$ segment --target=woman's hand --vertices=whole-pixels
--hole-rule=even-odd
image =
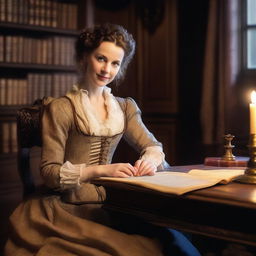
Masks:
[[[138,160],[135,162],[135,166],[134,166],[137,170],[136,176],[141,176],[150,175],[150,176],[154,175],[157,170],[157,169],[156,165],[149,161],[145,160]]]
[[[152,162],[145,160],[137,160],[134,166],[128,163],[119,163],[103,165],[90,166],[86,167],[82,170],[80,180],[84,182],[86,182],[94,178],[101,177],[117,177],[124,178],[132,176],[141,176],[150,175],[150,176],[154,175],[157,170],[157,167]]]
[[[132,176],[137,176],[137,171],[135,167],[128,163],[114,163],[116,164],[99,165],[86,167],[82,170],[80,180],[84,182],[99,177],[117,177],[124,178]]]
[[[128,163],[114,163],[116,164],[100,165],[99,164],[100,171],[100,175],[102,176],[119,177],[123,178],[132,176],[136,176],[136,174],[137,172],[135,167]]]

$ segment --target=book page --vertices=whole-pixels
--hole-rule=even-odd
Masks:
[[[208,179],[215,178],[213,179],[217,178],[219,179],[219,183],[226,184],[232,181],[232,180],[240,175],[244,174],[245,169],[221,169],[207,170],[197,169],[193,169],[189,171],[188,174],[194,175],[197,177],[204,177]]]
[[[219,172],[220,176],[216,175],[219,173],[212,174],[208,174],[213,170],[192,170],[188,173],[169,171],[158,172],[153,176],[132,177],[126,178],[120,178],[102,177],[97,180],[108,181],[121,182],[134,185],[143,187],[165,193],[169,193],[179,195],[181,195],[187,192],[192,191],[198,189],[209,187],[215,185],[224,179],[224,175],[226,180],[229,178],[229,180],[233,178],[238,176],[244,172],[243,170],[234,170],[234,172],[230,172],[227,175],[226,172],[231,170],[222,170],[222,172]],[[215,172],[220,170],[214,170]]]

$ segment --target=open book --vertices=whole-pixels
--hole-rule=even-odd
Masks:
[[[182,172],[168,171],[158,172],[153,176],[132,177],[126,178],[122,178],[102,177],[97,179],[104,187],[104,181],[111,182],[120,182],[142,187],[154,190],[165,193],[169,193],[179,195],[195,190],[208,187],[215,185],[219,183],[223,184],[227,184],[240,175],[244,174],[244,169],[217,169],[211,170],[193,169],[186,173]]]

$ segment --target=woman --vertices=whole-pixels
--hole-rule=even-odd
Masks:
[[[40,198],[33,198],[21,204],[10,217],[12,232],[6,246],[6,255],[125,255],[129,256],[146,255],[198,255],[196,249],[184,238],[175,239],[182,234],[151,226],[130,218],[117,215],[112,215],[101,209],[101,204],[105,197],[105,189],[89,183],[91,179],[102,176],[121,177],[152,175],[164,165],[164,155],[161,145],[146,128],[141,119],[140,111],[135,102],[130,98],[118,98],[113,96],[107,85],[120,82],[123,78],[127,67],[134,54],[135,43],[131,35],[121,26],[110,24],[105,24],[84,30],[80,35],[76,44],[76,57],[80,72],[79,82],[66,96],[52,101],[45,109],[42,120],[42,138],[43,142],[42,153],[41,173],[47,186],[51,188],[54,193]],[[126,163],[111,164],[111,160],[116,147],[122,136],[140,153],[140,158],[134,164]],[[178,245],[181,240],[189,246],[190,254]]]

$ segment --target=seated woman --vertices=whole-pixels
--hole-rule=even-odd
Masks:
[[[135,42],[132,36],[121,26],[112,24],[105,24],[86,29],[80,34],[76,44],[76,58],[80,73],[79,81],[66,96],[54,100],[45,107],[42,122],[42,135],[43,145],[42,150],[41,173],[46,185],[52,189],[52,193],[32,198],[22,203],[14,212],[10,218],[11,229],[5,250],[5,256],[34,255],[96,255],[146,256],[175,255],[200,255],[193,246],[181,233],[163,228],[159,228],[119,214],[111,214],[100,208],[105,197],[104,187],[98,187],[90,183],[91,179],[102,176],[123,177],[150,175],[154,175],[158,168],[162,169],[165,162],[162,146],[148,130],[142,122],[140,110],[132,98],[114,98],[108,85],[119,82],[123,79],[126,69],[134,54],[135,48]],[[113,154],[122,136],[140,153],[140,157],[134,164],[126,163],[119,163],[111,164]]]

